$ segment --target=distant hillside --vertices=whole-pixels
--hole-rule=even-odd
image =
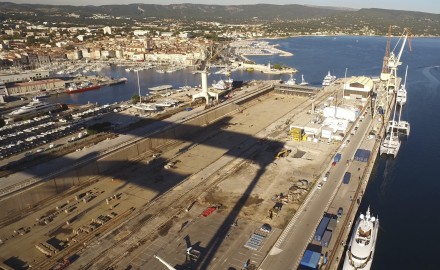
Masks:
[[[10,13],[11,11],[20,12],[32,11],[43,17],[64,13],[76,13],[88,17],[98,13],[112,16],[127,17],[134,19],[139,19],[151,17],[160,18],[192,19],[201,20],[214,20],[221,21],[242,22],[256,19],[265,21],[276,19],[284,20],[299,19],[328,16],[342,11],[334,8],[328,8],[314,7],[299,5],[271,5],[267,4],[249,5],[230,5],[232,6],[216,5],[182,4],[163,5],[145,4],[111,5],[95,6],[42,5],[30,4],[17,4],[6,2],[0,4],[0,8],[2,12]]]
[[[181,4],[163,5],[141,4],[89,6],[49,5],[25,4],[16,4],[3,1],[0,5],[0,22],[9,19],[21,19],[36,23],[40,23],[45,21],[57,23],[61,22],[73,25],[109,25],[109,19],[111,25],[120,26],[130,26],[135,21],[149,21],[157,19],[174,19],[186,21],[191,23],[196,20],[213,21],[224,23],[260,23],[276,25],[280,30],[305,32],[338,29],[346,33],[361,33],[366,29],[373,29],[375,34],[383,35],[387,33],[388,26],[392,25],[399,29],[410,27],[414,35],[440,35],[440,15],[420,12],[378,9],[364,9],[356,10],[337,7],[321,7],[301,5],[274,5],[268,4],[246,5],[233,5],[227,6],[219,5]],[[73,13],[81,16],[78,18],[66,16]]]
[[[386,34],[388,30],[389,25],[397,26],[399,28],[409,27],[412,33],[418,35],[426,34],[427,35],[439,35],[440,25],[440,14],[435,14],[420,12],[395,10],[377,9],[362,9],[355,12],[347,12],[343,14],[338,14],[333,16],[340,22],[340,26],[352,24],[352,25],[357,24],[358,25],[362,22],[372,28],[376,29],[378,34]]]

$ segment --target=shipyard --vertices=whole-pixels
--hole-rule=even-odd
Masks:
[[[166,98],[169,103],[140,99],[138,105],[117,104],[87,109],[68,114],[73,118],[100,118],[115,126],[106,138],[79,146],[78,142],[91,137],[80,123],[63,130],[62,138],[73,136],[69,142],[58,142],[32,157],[38,166],[30,166],[23,169],[9,166],[1,184],[2,227],[0,231],[3,268],[21,264],[38,269],[119,269],[182,269],[241,269],[244,263],[247,269],[299,269],[303,267],[335,269],[342,263],[358,208],[380,149],[384,146],[383,139],[392,135],[383,154],[397,155],[395,134],[401,125],[392,116],[391,127],[387,126],[396,102],[392,93],[402,85],[396,71],[402,52],[392,52],[386,60],[380,77],[372,78],[361,76],[333,79],[322,87],[308,86],[302,75],[302,84],[286,81],[253,81],[225,91],[208,86],[206,72],[201,71],[201,88],[159,96],[170,91],[168,85],[152,87],[157,99]],[[56,154],[61,144],[77,144],[62,156]],[[145,109],[150,104],[167,104],[161,111]],[[139,124],[139,119],[148,120]]]

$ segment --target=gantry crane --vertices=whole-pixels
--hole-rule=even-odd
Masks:
[[[381,74],[380,78],[381,82],[379,87],[376,91],[377,95],[374,104],[374,108],[373,114],[379,113],[381,114],[385,114],[388,108],[387,104],[389,104],[390,95],[395,93],[398,88],[398,84],[397,69],[402,63],[400,59],[403,53],[403,50],[408,39],[409,46],[411,51],[410,34],[410,30],[405,28],[403,32],[395,46],[393,50],[390,53],[390,46],[391,28],[390,26],[388,41]],[[395,51],[403,38],[403,41],[400,50],[396,55]]]

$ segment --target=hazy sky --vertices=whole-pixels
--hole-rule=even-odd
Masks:
[[[354,8],[379,8],[399,10],[421,11],[426,12],[440,14],[440,2],[437,0],[416,0],[412,1],[408,0],[355,0],[223,0],[219,1],[205,0],[10,0],[6,2],[39,4],[72,5],[95,5],[95,6],[111,4],[127,4],[134,3],[157,4],[173,4],[182,3],[205,4],[239,5],[264,3],[277,4],[281,5],[286,4],[302,4],[322,6],[334,6]]]

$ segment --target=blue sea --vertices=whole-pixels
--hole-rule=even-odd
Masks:
[[[440,144],[435,141],[440,132],[440,121],[435,118],[440,115],[440,38],[411,38],[412,52],[406,45],[401,59],[403,63],[398,72],[400,76],[404,77],[405,65],[409,65],[407,82],[408,100],[403,109],[402,119],[411,122],[411,133],[408,139],[402,143],[398,156],[394,159],[378,159],[359,210],[363,212],[370,206],[372,214],[380,216],[380,228],[373,266],[373,270],[392,269],[440,269],[437,258],[440,239],[440,208],[440,176],[440,170],[435,171],[440,161]],[[273,44],[279,44],[279,48],[294,53],[293,57],[269,56],[260,56],[250,58],[258,63],[284,64],[299,69],[295,79],[300,82],[302,73],[310,84],[319,86],[328,71],[339,77],[360,75],[375,77],[380,75],[387,38],[379,37],[337,36],[339,37],[303,37],[274,40],[268,40]],[[130,80],[124,85],[108,86],[96,91],[92,91],[70,95],[61,95],[50,98],[55,102],[84,104],[88,102],[109,103],[126,100],[138,93],[137,81],[134,73],[126,73],[123,67],[110,67],[102,71],[103,75],[115,77],[126,77]],[[151,70],[140,71],[141,95],[147,94],[149,87],[165,84],[172,84],[175,88],[186,85],[194,86],[201,84],[200,75],[195,75],[188,69],[169,74],[161,74]],[[290,75],[268,75],[257,72],[251,73],[238,71],[231,74],[235,80],[269,79],[278,79],[287,80]],[[223,75],[213,74],[209,78],[210,82],[222,79]],[[391,49],[397,43],[394,37],[391,41]],[[396,52],[400,49],[398,45]]]

